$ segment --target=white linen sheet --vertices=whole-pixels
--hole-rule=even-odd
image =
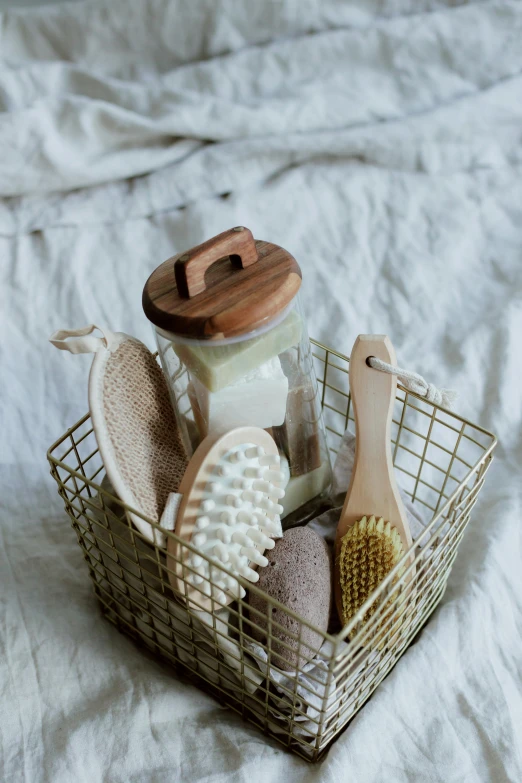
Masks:
[[[522,779],[521,376],[522,290],[522,4],[518,2],[279,0],[110,0],[0,13],[0,295],[1,421],[0,780],[31,783],[206,781],[418,781],[518,783]],[[95,322],[135,335],[152,346],[151,332],[141,309],[141,291],[148,274],[164,259],[238,223],[290,250],[302,265],[304,306],[313,336],[347,353],[359,332],[389,333],[402,366],[416,370],[437,385],[459,389],[458,412],[495,432],[501,441],[441,603],[429,624],[319,765],[309,766],[141,651],[100,618],[81,553],[44,459],[47,447],[85,412],[89,357],[65,357],[46,342],[52,330]]]

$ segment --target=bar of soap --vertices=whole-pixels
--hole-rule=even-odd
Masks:
[[[332,565],[330,553],[326,542],[310,527],[298,527],[285,532],[283,537],[267,555],[270,564],[259,570],[259,580],[257,586],[272,598],[276,599],[286,607],[323,632],[327,631],[331,606]],[[284,611],[273,608],[271,615],[272,623],[270,648],[272,653],[271,663],[281,669],[287,671],[303,666],[318,653],[324,637]],[[251,608],[249,614],[252,626],[251,635],[259,642],[267,644],[268,606],[267,599],[250,591],[248,600]]]
[[[326,461],[314,470],[302,475],[296,476],[291,476],[289,481],[285,489],[285,496],[279,501],[283,506],[282,519],[310,500],[318,495],[327,488],[331,480],[331,472],[329,463]]]
[[[301,321],[298,313],[293,309],[280,324],[259,336],[228,345],[195,345],[171,343],[177,355],[189,370],[191,375],[212,392],[216,392],[234,383],[259,366],[298,343],[301,337]]]
[[[195,418],[202,437],[211,432],[228,430],[241,426],[256,426],[264,429],[282,424],[285,417],[288,388],[288,380],[282,370],[279,358],[275,356],[241,378],[236,382],[214,392],[210,391],[195,376],[191,379],[197,407],[192,400]],[[206,430],[201,433],[202,423]]]

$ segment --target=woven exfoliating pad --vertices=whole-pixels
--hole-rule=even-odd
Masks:
[[[94,430],[107,475],[120,499],[125,503],[159,524],[170,493],[176,493],[189,460],[181,440],[167,385],[161,370],[153,355],[143,343],[123,333],[111,333],[104,329],[104,339],[84,336],[97,327],[92,326],[81,330],[56,332],[51,338],[51,342],[58,347],[75,353],[96,352],[89,378],[89,404]],[[135,514],[129,512],[129,516],[137,528],[148,540],[161,546],[165,545],[165,536]],[[67,341],[62,337],[77,337],[76,341]]]

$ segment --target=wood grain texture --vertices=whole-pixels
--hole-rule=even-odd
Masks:
[[[360,335],[355,342],[351,355],[349,369],[350,390],[354,409],[356,432],[355,460],[350,483],[336,533],[335,548],[335,599],[339,615],[343,617],[340,581],[339,558],[342,538],[353,524],[365,516],[382,517],[398,530],[405,552],[412,546],[412,540],[405,509],[399,493],[394,473],[391,448],[391,424],[397,384],[396,376],[383,373],[373,369],[365,363],[368,357],[373,356],[395,365],[396,361],[395,351],[388,337],[379,335]]]
[[[236,446],[247,443],[262,446],[266,454],[278,456],[279,452],[275,443],[269,434],[260,428],[247,426],[237,428],[226,433],[217,433],[207,436],[197,448],[188,465],[178,490],[183,496],[177,515],[175,529],[176,536],[190,543],[195,526],[204,490],[208,482],[216,478],[212,474],[218,464],[222,462],[225,454]],[[175,539],[168,537],[167,556],[167,564],[169,580],[174,591],[185,599],[193,609],[211,611],[220,608],[219,604],[186,581],[189,573],[183,565],[184,559],[191,554],[189,550],[181,546]],[[251,543],[259,551],[264,551],[257,544]],[[251,562],[250,567],[255,570],[257,566]],[[229,597],[228,603],[235,599]]]
[[[246,268],[258,260],[257,249],[251,231],[245,227],[239,226],[224,232],[191,249],[177,259],[174,265],[175,278],[179,294],[185,298],[192,298],[206,289],[205,274],[208,268],[223,257],[228,256],[233,265],[240,268]]]
[[[292,255],[279,246],[259,240],[253,240],[258,260],[253,260],[253,251],[249,242],[250,231],[245,228],[243,232],[227,232],[190,251],[173,256],[158,267],[149,278],[144,288],[142,302],[146,316],[155,325],[168,332],[195,339],[208,340],[237,336],[261,327],[277,316],[293,299],[301,286],[301,270]],[[177,262],[187,256],[181,263],[186,269],[192,257],[197,261],[191,290],[205,288],[192,297],[184,296],[177,286],[175,269]],[[225,247],[229,255],[209,263],[215,252],[216,242],[218,247]],[[236,240],[246,233],[247,240]],[[242,257],[243,268],[235,257]]]

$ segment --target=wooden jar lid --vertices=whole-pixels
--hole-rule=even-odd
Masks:
[[[301,270],[294,258],[284,249],[274,244],[254,239],[249,229],[237,226],[188,251],[169,258],[152,273],[144,287],[142,303],[146,316],[157,327],[183,337],[206,340],[221,339],[245,334],[261,327],[273,319],[288,306],[297,293],[301,283]]]

